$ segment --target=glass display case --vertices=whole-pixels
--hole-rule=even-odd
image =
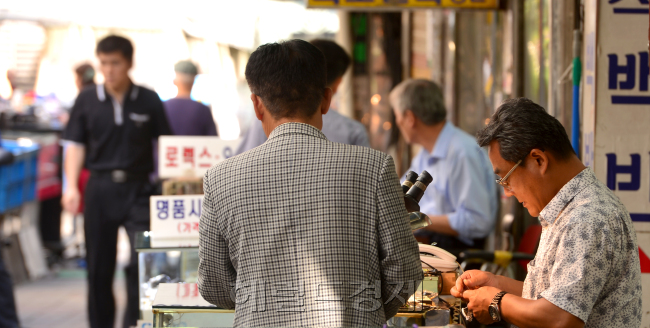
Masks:
[[[196,284],[198,275],[198,247],[151,247],[151,232],[141,232],[136,235],[136,247],[139,263],[140,309],[144,321],[153,323],[153,327],[232,327],[234,318],[234,310],[220,309],[204,300],[200,295]],[[388,321],[388,326],[411,326],[415,324],[422,326],[464,327],[464,321],[460,312],[460,300],[453,297],[443,290],[441,274],[425,274],[425,279],[416,290],[416,294],[403,306],[395,317]]]
[[[198,255],[198,247],[151,247],[151,233],[146,231],[137,233],[135,249],[138,253],[139,290],[140,302],[140,310],[144,321],[153,322],[152,305],[157,293],[159,284],[168,283],[196,283],[199,260]]]
[[[153,323],[153,328],[162,327],[232,327],[234,322],[234,310],[221,309],[205,301],[200,295],[196,283],[162,283],[158,285],[156,295],[152,305]]]

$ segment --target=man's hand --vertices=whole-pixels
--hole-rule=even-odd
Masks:
[[[462,298],[463,292],[467,290],[471,290],[479,288],[479,287],[488,286],[499,288],[496,276],[491,273],[478,270],[470,270],[465,272],[457,278],[456,284],[451,290],[451,294],[455,297]]]
[[[78,188],[71,186],[67,186],[66,190],[63,195],[62,200],[62,205],[64,210],[74,215],[76,215],[79,211],[81,197]]]
[[[468,301],[467,308],[473,313],[473,317],[483,324],[490,324],[495,322],[489,313],[489,306],[496,294],[501,291],[497,288],[488,286],[472,290],[465,290],[462,294],[462,298]]]

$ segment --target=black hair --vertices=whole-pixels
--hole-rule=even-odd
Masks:
[[[326,84],[328,87],[332,86],[335,81],[343,76],[350,65],[351,59],[344,49],[336,43],[332,41],[321,39],[315,39],[310,41],[310,43],[317,47],[322,52],[325,57],[326,65],[327,80]]]
[[[123,37],[114,35],[110,35],[101,40],[97,45],[96,54],[102,53],[106,54],[116,52],[120,52],[123,56],[123,57],[129,61],[132,61],[133,57],[134,49],[132,43],[127,39]]]
[[[500,154],[503,159],[512,162],[523,161],[532,149],[539,149],[543,151],[550,151],[561,159],[566,159],[575,154],[565,130],[561,123],[554,117],[549,114],[541,106],[526,98],[514,98],[503,102],[492,117],[488,125],[477,133],[477,142],[482,147],[489,145],[494,139],[500,144]]]
[[[260,97],[272,116],[277,119],[285,117],[310,117],[314,115],[322,101],[326,85],[326,65],[324,56],[320,50],[308,42],[298,39],[262,45],[252,53],[246,66],[245,75],[251,92]]]

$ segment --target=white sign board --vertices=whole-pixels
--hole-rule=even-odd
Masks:
[[[218,137],[192,136],[160,136],[158,142],[158,170],[160,178],[189,177],[202,177],[210,167],[224,160],[233,156],[236,149],[241,139],[231,140],[223,140]]]
[[[643,308],[642,327],[650,326],[650,260],[647,256],[650,252],[650,71],[648,60],[648,21],[649,9],[647,0],[586,0],[585,5],[585,69],[583,77],[584,92],[582,102],[584,116],[583,123],[583,161],[595,170],[596,176],[618,196],[627,208],[634,223],[639,247],[643,288]]]
[[[596,65],[596,86],[595,143],[593,149],[594,163],[593,167],[599,179],[607,184],[625,204],[635,222],[650,222],[650,95],[648,53],[648,3],[636,0],[620,0],[618,1],[598,1],[598,22],[595,51]],[[637,230],[650,231],[648,224],[636,225]]]
[[[172,195],[170,196],[154,196],[150,197],[150,226],[152,247],[166,247],[170,246],[183,247],[197,247],[199,236],[199,224],[202,208],[203,195]]]

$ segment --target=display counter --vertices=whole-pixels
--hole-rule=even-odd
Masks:
[[[153,328],[164,327],[233,327],[235,310],[221,309],[201,298],[196,283],[162,283],[158,286],[156,295],[152,305],[153,323]],[[413,325],[439,324],[435,327],[464,328],[464,325],[445,325],[449,319],[449,312],[443,309],[438,311],[434,310],[420,313],[399,313],[388,322],[388,326],[403,327],[413,327]],[[446,300],[451,303],[455,301],[453,297]]]
[[[157,294],[152,305],[153,321],[153,327],[232,327],[234,322],[234,310],[221,309],[205,301],[199,294],[197,283],[163,283],[158,286]]]
[[[139,263],[140,305],[143,320],[153,323],[153,327],[232,327],[234,318],[234,310],[220,309],[204,300],[200,295],[196,284],[198,276],[198,247],[183,247],[167,245],[163,247],[151,247],[151,232],[141,232],[136,235],[136,248]],[[427,277],[418,288],[419,295],[427,294],[425,290],[435,293],[437,297],[433,296],[426,311],[406,305],[402,311],[388,321],[387,325],[397,327],[429,326],[434,327],[464,327],[464,321],[460,313],[460,300],[454,298],[450,295],[439,295],[444,290],[440,276]]]
[[[157,294],[158,288],[160,284],[169,283],[196,283],[199,260],[198,255],[198,247],[176,247],[172,246],[162,247],[151,247],[151,234],[148,232],[139,232],[136,236],[135,248],[138,254],[138,264],[140,309],[143,321],[152,322],[152,305]]]

